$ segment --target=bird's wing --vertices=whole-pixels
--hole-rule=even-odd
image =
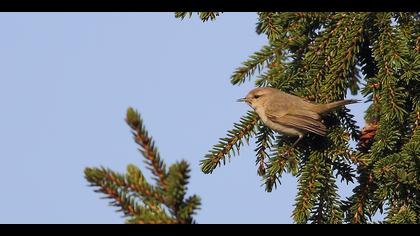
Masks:
[[[266,107],[265,112],[266,114],[270,114],[274,115],[274,114],[279,117],[281,117],[289,113],[289,109],[291,106],[290,104],[285,97],[281,97],[277,96],[270,99],[265,106]]]
[[[289,113],[288,111],[284,112],[275,112],[275,110],[271,108],[266,110],[266,114],[267,118],[274,122],[279,124],[285,126],[291,127],[296,129],[314,133],[321,136],[325,136],[327,130],[324,124],[320,120],[319,114],[312,112],[299,112]]]

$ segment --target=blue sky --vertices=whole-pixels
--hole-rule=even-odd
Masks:
[[[249,108],[234,101],[253,87],[252,83],[237,87],[231,85],[229,79],[232,72],[253,52],[258,50],[268,41],[255,33],[256,13],[225,13],[213,22],[202,23],[196,17],[182,21],[175,19],[172,13],[1,13],[0,18],[0,105],[2,112],[0,127],[0,183],[2,190],[0,205],[0,223],[121,223],[125,221],[120,214],[88,186],[83,176],[83,169],[88,166],[106,166],[123,173],[127,164],[133,163],[143,167],[142,159],[124,121],[125,109],[130,105],[139,110],[165,161],[169,164],[184,158],[191,164],[192,174],[189,192],[202,196],[202,208],[196,218],[199,223],[290,223],[296,189],[296,178],[285,175],[279,188],[266,194],[256,173],[254,144],[243,149],[239,157],[233,157],[231,162],[209,175],[201,174],[199,162],[211,147]],[[366,103],[350,106],[361,124]],[[341,192],[346,196],[352,189],[347,187]]]

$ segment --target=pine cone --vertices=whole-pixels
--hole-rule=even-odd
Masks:
[[[373,139],[377,131],[378,127],[378,122],[376,121],[372,121],[374,122],[367,123],[364,128],[362,128],[360,136],[358,145],[359,149],[365,149],[369,148],[373,141]]]

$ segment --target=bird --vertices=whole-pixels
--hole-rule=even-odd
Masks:
[[[260,87],[252,90],[243,98],[236,100],[239,102],[244,102],[254,109],[263,123],[269,128],[277,132],[284,134],[288,136],[297,137],[296,141],[290,146],[289,151],[299,143],[306,133],[313,133],[320,136],[326,136],[327,132],[327,128],[322,122],[321,115],[333,111],[338,108],[350,104],[356,103],[360,100],[348,99],[350,100],[341,100],[326,104],[314,103],[300,97],[287,93],[275,88],[267,87]]]

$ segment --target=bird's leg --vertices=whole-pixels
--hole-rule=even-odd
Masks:
[[[304,136],[300,134],[298,138],[292,145],[290,148],[291,150],[296,144],[297,146],[297,144],[303,137]]]
[[[294,147],[303,137],[304,136],[300,134],[298,138],[288,149],[285,153],[284,155],[283,155],[286,160],[290,160],[290,153],[291,151]]]

